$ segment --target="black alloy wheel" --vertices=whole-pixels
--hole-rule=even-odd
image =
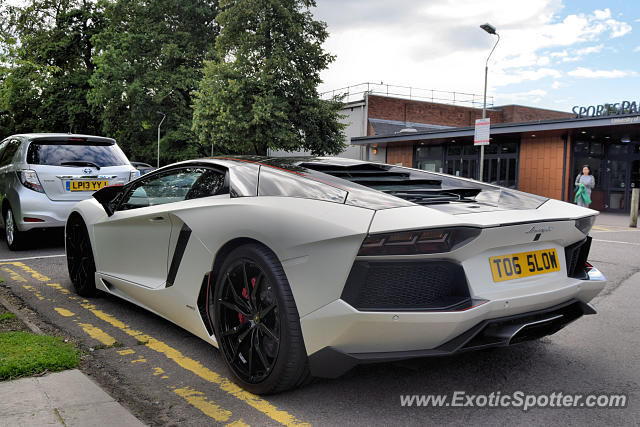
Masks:
[[[90,239],[85,224],[80,218],[72,217],[67,224],[65,241],[67,258],[68,272],[77,294],[87,297],[96,295],[95,276],[96,269]]]
[[[240,385],[253,393],[264,394],[282,391],[299,385],[309,376],[306,352],[304,348],[297,309],[281,265],[273,253],[263,246],[253,244],[240,247],[232,252],[223,264],[217,277],[214,298],[210,299],[215,319],[214,325],[219,346],[227,365]]]

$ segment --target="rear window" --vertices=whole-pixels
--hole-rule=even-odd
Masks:
[[[129,164],[128,160],[124,154],[120,151],[116,145],[105,143],[86,142],[78,143],[67,143],[63,141],[38,141],[30,143],[27,153],[27,163],[30,164],[60,166],[67,166],[73,163],[92,163],[100,167],[125,165]]]

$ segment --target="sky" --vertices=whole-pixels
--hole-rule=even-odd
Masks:
[[[571,112],[572,107],[613,103],[627,100],[640,102],[640,1],[636,0],[396,0],[317,0],[318,6],[313,12],[316,18],[326,22],[330,36],[324,45],[325,50],[336,56],[336,60],[322,74],[321,92],[367,82],[449,91],[482,94],[484,86],[484,66],[496,37],[484,32],[478,25],[488,22],[497,28],[500,40],[489,62],[488,95],[493,96],[494,105],[518,104]]]

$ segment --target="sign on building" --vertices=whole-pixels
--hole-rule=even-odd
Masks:
[[[474,145],[489,145],[490,141],[489,142],[490,136],[490,118],[486,118],[484,119],[477,119],[475,123]]]

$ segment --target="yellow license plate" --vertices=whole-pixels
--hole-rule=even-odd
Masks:
[[[561,269],[556,249],[546,249],[542,250],[518,253],[508,255],[496,256],[489,258],[492,274],[494,282],[498,282],[526,277],[558,271]]]
[[[109,185],[109,181],[82,180],[76,181],[67,181],[66,187],[67,191],[96,191],[104,187]]]

